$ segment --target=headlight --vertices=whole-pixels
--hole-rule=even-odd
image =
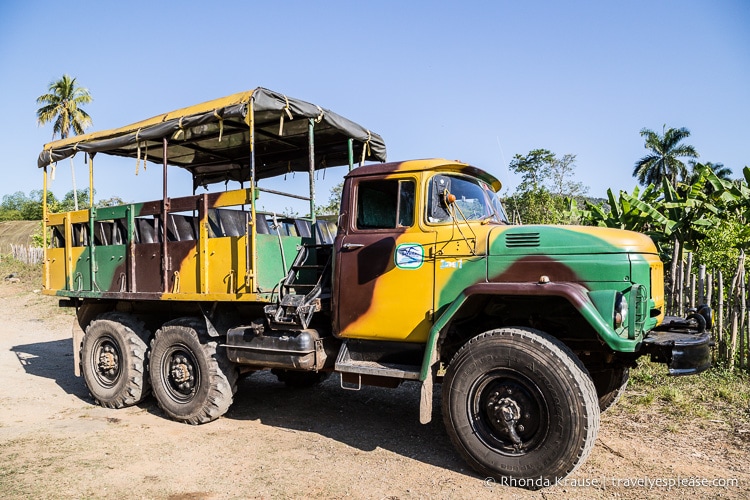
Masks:
[[[615,299],[614,322],[614,327],[617,328],[621,327],[628,315],[628,303],[623,294],[618,292]]]

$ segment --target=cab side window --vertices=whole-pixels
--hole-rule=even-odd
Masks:
[[[356,224],[357,229],[393,229],[401,227],[411,227],[414,223],[415,195],[415,182],[411,180],[385,179],[383,180],[361,181],[358,186]]]

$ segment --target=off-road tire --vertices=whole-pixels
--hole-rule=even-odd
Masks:
[[[473,338],[460,348],[447,368],[442,387],[442,411],[446,430],[455,448],[468,464],[484,477],[506,478],[509,484],[532,489],[554,484],[556,480],[572,473],[592,451],[599,427],[600,415],[596,393],[592,380],[580,360],[560,341],[543,332],[527,328],[503,328],[483,333]],[[514,430],[518,439],[514,442],[511,431],[498,417],[516,414]]]
[[[135,405],[144,399],[151,392],[146,362],[147,358],[149,332],[145,328],[142,322],[130,315],[116,312],[108,312],[99,316],[88,324],[80,348],[80,369],[90,394],[99,405],[109,408],[120,408]]]
[[[225,348],[219,345],[219,339],[208,336],[204,322],[195,318],[183,318],[165,323],[156,333],[152,342],[149,363],[149,368],[154,394],[160,407],[171,419],[194,425],[210,422],[225,414],[233,402],[233,397],[237,387],[237,370],[227,359]]]
[[[600,411],[603,412],[613,406],[621,397],[625,391],[629,380],[629,367],[616,367],[600,371],[591,373],[594,384],[597,392]]]

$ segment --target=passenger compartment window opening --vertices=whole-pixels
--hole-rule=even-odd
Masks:
[[[358,186],[356,224],[357,229],[392,229],[414,226],[415,192],[415,182],[411,180],[385,179],[387,180],[361,181]]]

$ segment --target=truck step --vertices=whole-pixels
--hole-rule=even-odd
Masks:
[[[405,380],[419,380],[422,366],[385,362],[367,359],[354,359],[349,349],[348,343],[344,342],[341,347],[335,363],[335,370],[339,372],[373,376],[393,378]]]
[[[306,329],[308,326],[313,314],[321,310],[321,301],[320,297],[308,302],[306,295],[288,294],[283,297],[279,304],[267,305],[263,309],[271,329],[288,329],[297,330]]]

